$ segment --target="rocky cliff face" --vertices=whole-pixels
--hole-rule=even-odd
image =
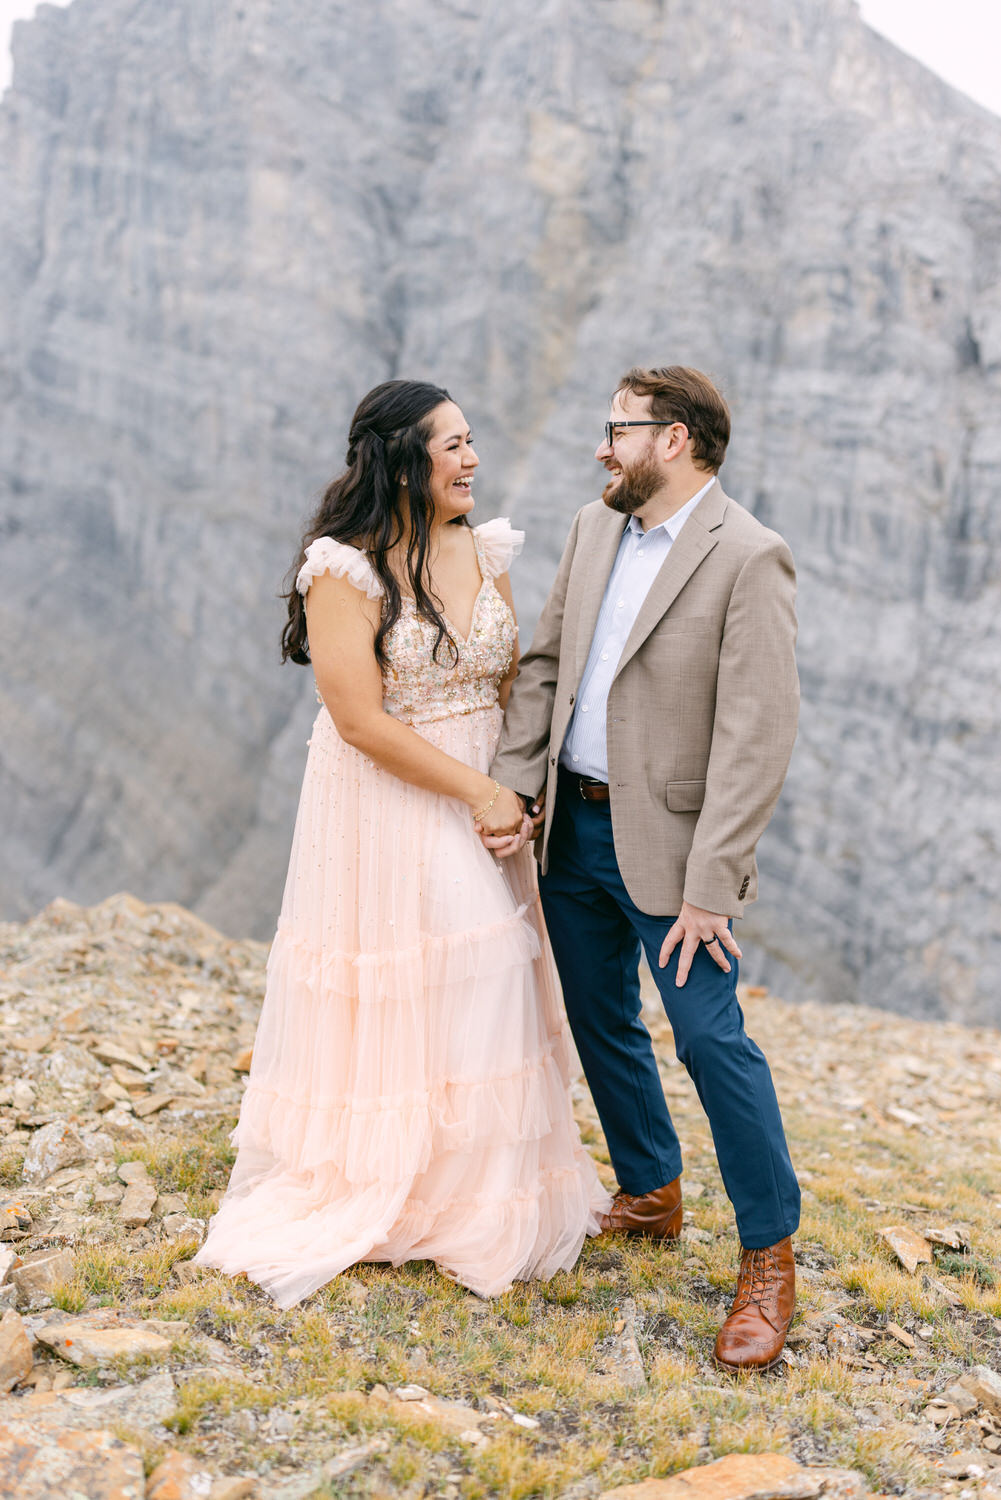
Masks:
[[[525,619],[538,612],[573,510],[599,493],[591,453],[617,375],[634,360],[693,362],[720,378],[736,415],[725,486],[792,541],[801,570],[803,728],[789,784],[762,853],[764,899],[747,925],[757,976],[796,992],[980,1021],[998,1018],[1001,662],[999,643],[1001,489],[1001,121],[966,101],[864,27],[851,0],[595,0],[475,7],[435,0],[274,7],[260,0],[135,7],[130,0],[76,0],[15,29],[15,80],[0,109],[2,596],[0,797],[5,809],[0,898],[9,915],[25,915],[55,893],[90,901],[122,886],[186,902],[231,930],[266,935],[277,906],[313,697],[304,672],[277,666],[278,589],[313,494],[341,464],[345,421],[358,395],[378,379],[409,372],[449,384],[474,423],[483,461],[480,505],[512,515],[530,534],[518,584]]]

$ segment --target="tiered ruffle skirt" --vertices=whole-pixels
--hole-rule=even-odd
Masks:
[[[542,931],[531,851],[500,861],[482,847],[463,803],[404,784],[341,740],[324,709],[314,725],[281,917],[269,959],[267,989],[235,1141],[239,1150],[230,1185],[197,1260],[232,1274],[245,1272],[288,1308],[358,1261],[434,1260],[442,1271],[483,1296],[497,1295],[517,1280],[548,1277],[572,1266],[609,1200],[580,1141],[569,1099],[569,1044],[550,953]],[[494,707],[417,726],[424,737],[458,759],[486,771],[500,730],[500,712]]]

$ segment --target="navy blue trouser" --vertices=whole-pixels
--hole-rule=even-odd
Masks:
[[[659,1189],[682,1172],[681,1148],[665,1100],[649,1035],[642,1021],[638,966],[642,944],[673,1030],[677,1056],[690,1073],[710,1124],[723,1182],[734,1209],[741,1242],[747,1248],[767,1247],[795,1231],[799,1223],[800,1194],[787,1146],[767,1059],[746,1033],[736,994],[737,961],[730,955],[731,973],[725,974],[700,944],[684,988],[675,984],[680,943],[665,969],[657,967],[661,945],[675,917],[644,914],[631,900],[622,881],[614,849],[609,804],[583,802],[573,782],[563,777],[549,844],[548,872],[539,880],[543,909],[561,980],[568,1018],[621,1188],[635,1196]]]

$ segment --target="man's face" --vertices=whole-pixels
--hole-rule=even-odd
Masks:
[[[628,515],[640,510],[660,489],[664,481],[663,468],[657,457],[657,438],[665,429],[661,426],[622,427],[614,434],[611,446],[603,440],[595,452],[595,457],[605,468],[611,476],[602,494],[604,503],[617,512]],[[626,390],[615,393],[610,410],[611,423],[651,421],[650,398]]]

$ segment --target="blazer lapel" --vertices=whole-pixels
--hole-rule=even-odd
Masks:
[[[625,644],[615,674],[616,678],[668,609],[696,569],[717,543],[715,532],[722,522],[728,500],[717,481],[686,521],[653,583],[641,607]]]
[[[583,593],[575,625],[575,688],[579,683],[583,674],[604,595],[616,558],[628,517],[620,517],[610,512],[608,520],[587,555],[586,576],[582,579]]]

